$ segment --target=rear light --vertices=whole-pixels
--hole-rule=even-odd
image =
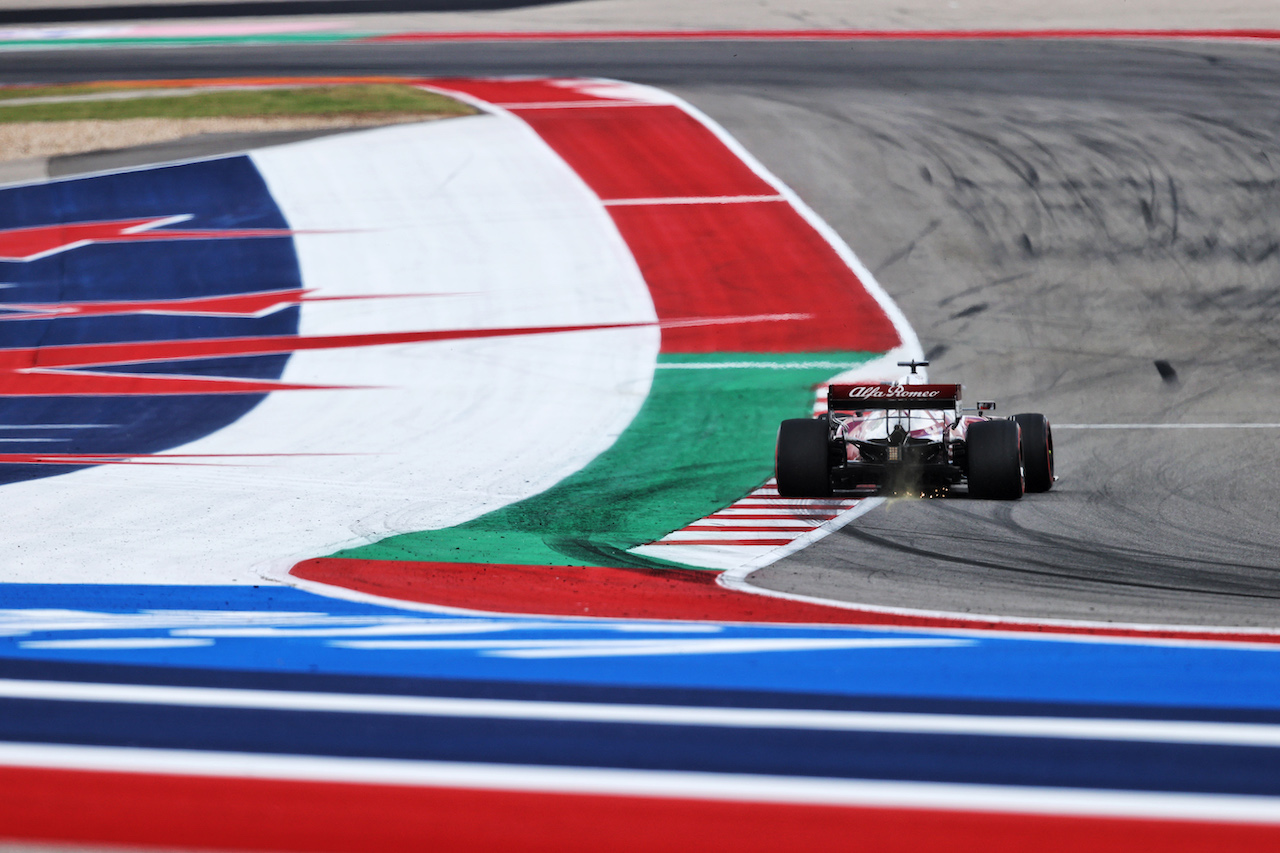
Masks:
[[[886,461],[891,462],[897,462],[901,461],[901,446],[889,446],[887,449],[887,454]]]

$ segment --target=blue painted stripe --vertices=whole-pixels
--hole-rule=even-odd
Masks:
[[[693,726],[286,711],[35,700],[0,700],[0,741],[281,754],[607,768],[697,771],[770,775],[1280,796],[1280,749],[1100,740]]]
[[[286,672],[85,663],[41,660],[0,659],[0,678],[104,684],[194,687],[346,694],[664,706],[843,711],[990,716],[1280,724],[1280,710],[1020,701],[991,701],[960,698],[838,694],[814,692],[616,686],[605,684],[588,684]]]
[[[158,300],[221,296],[268,290],[298,290],[303,284],[292,240],[287,233],[280,237],[91,243],[30,261],[0,261],[0,304]],[[0,230],[190,215],[177,229],[289,229],[254,162],[244,155],[193,163],[0,189]],[[190,443],[237,420],[265,398],[263,394],[151,396],[6,396],[2,423],[25,427],[8,435],[5,452],[50,452],[148,454]],[[261,317],[174,315],[147,313],[0,321],[0,348],[297,334],[300,311],[295,305]],[[256,379],[279,379],[289,355],[269,355],[185,363],[111,367],[114,372],[198,375]],[[63,474],[78,469],[71,466],[0,464],[0,484]],[[90,424],[90,428],[39,429],[24,425]]]
[[[648,690],[752,696],[800,696],[802,701],[975,703],[972,707],[1042,706],[1056,715],[1095,713],[1094,707],[1117,709],[1103,714],[1201,719],[1271,720],[1280,710],[1280,650],[1101,641],[1097,639],[981,637],[839,626],[761,626],[441,615],[331,599],[288,588],[216,587],[130,587],[37,585],[15,588],[0,585],[8,636],[0,636],[0,659],[50,665],[90,664],[302,676],[320,671],[340,678],[424,680],[440,684],[490,682],[530,690]],[[697,651],[697,640],[916,639],[927,640],[950,636],[965,640],[942,647],[810,649],[788,651],[713,653]],[[532,658],[506,655],[493,649],[502,642],[622,644],[638,637],[683,643],[683,653],[603,657]],[[207,644],[192,648],[84,648],[40,646],[65,641],[175,638],[207,637]],[[447,641],[434,647],[406,649],[345,648],[334,643],[370,638],[360,627],[388,619],[403,627],[399,637],[379,627],[376,639]],[[74,609],[95,617],[96,627],[76,630],[74,620],[27,619],[28,608]],[[308,624],[288,624],[255,634],[269,614],[307,614]],[[450,622],[464,639],[483,638],[489,649],[447,643]],[[158,611],[180,614],[172,627],[152,621]],[[257,614],[237,621],[228,610]]]

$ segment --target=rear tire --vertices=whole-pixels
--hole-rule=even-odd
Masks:
[[[1019,424],[1021,430],[1025,485],[1027,492],[1045,492],[1051,489],[1054,479],[1053,445],[1051,427],[1044,415],[1036,413],[1016,414],[1012,419]]]
[[[832,494],[828,445],[829,428],[826,421],[818,419],[791,419],[782,421],[778,433],[775,456],[775,474],[779,494],[784,497],[828,497]]]
[[[1016,500],[1022,497],[1024,490],[1022,450],[1019,425],[1014,420],[993,420],[976,423],[969,427],[967,434],[968,474],[969,496],[976,498],[1003,500]]]

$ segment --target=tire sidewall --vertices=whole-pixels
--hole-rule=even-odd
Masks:
[[[989,420],[974,424],[969,428],[966,439],[967,446],[969,494],[975,498],[1013,500],[1021,498],[1025,489],[1025,475],[1020,426],[1015,420]]]
[[[1012,416],[1012,420],[1018,423],[1022,436],[1022,448],[1024,463],[1026,492],[1044,492],[1051,489],[1054,481],[1054,462],[1051,424],[1043,414],[1035,413],[1025,413]]]

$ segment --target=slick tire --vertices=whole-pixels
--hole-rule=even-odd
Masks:
[[[1001,500],[1016,500],[1022,497],[1024,490],[1023,459],[1019,424],[1012,420],[993,420],[973,424],[968,430],[967,437],[969,496],[975,498]]]
[[[832,494],[828,445],[828,423],[823,419],[790,419],[782,422],[778,432],[775,456],[775,472],[778,491],[782,497],[815,498],[828,497]]]
[[[1012,419],[1019,424],[1021,434],[1025,484],[1026,491],[1034,493],[1045,492],[1051,489],[1054,482],[1053,444],[1051,427],[1044,415],[1036,413],[1015,414]]]

